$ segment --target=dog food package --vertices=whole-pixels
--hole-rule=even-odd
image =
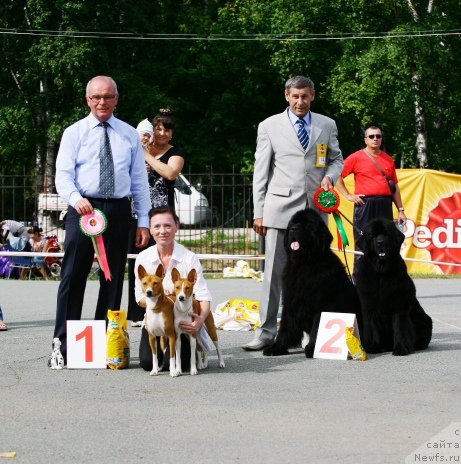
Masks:
[[[128,367],[130,358],[130,349],[129,336],[127,330],[127,317],[126,312],[122,310],[116,311],[108,310],[107,342],[107,364],[110,369],[122,369]]]
[[[354,334],[354,327],[345,327],[345,334],[346,342],[350,355],[353,360],[360,361],[365,361],[367,358],[367,354],[363,348],[360,341]]]
[[[219,329],[226,330],[242,331],[255,330],[260,325],[259,302],[255,301],[240,299],[231,299],[219,304],[218,304],[213,313],[216,327]]]

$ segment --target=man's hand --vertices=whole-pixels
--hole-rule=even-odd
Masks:
[[[84,215],[90,213],[92,213],[94,209],[92,205],[88,199],[84,198],[83,198],[77,202],[74,207],[76,210],[80,215]]]
[[[406,224],[407,220],[407,218],[404,212],[405,211],[399,211],[398,216],[399,221],[404,224]]]
[[[191,322],[187,322],[183,321],[179,323],[179,326],[185,333],[190,334],[196,337],[204,321],[201,315],[196,314],[196,313],[191,312],[188,314],[192,317],[193,321]]]
[[[254,218],[253,228],[257,234],[261,235],[262,236],[266,236],[267,230],[268,229],[264,226],[263,225],[263,218],[256,218],[255,220]]]
[[[333,185],[331,180],[329,176],[325,176],[322,180],[320,186],[326,191],[333,188]]]
[[[150,233],[148,228],[144,227],[138,227],[136,231],[135,247],[140,248],[146,247],[149,242],[150,237]]]
[[[366,196],[362,194],[348,194],[344,196],[346,197],[346,199],[358,205],[364,205],[365,203],[362,198],[362,197]]]

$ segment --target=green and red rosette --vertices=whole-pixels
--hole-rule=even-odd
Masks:
[[[334,214],[332,215],[336,223],[338,234],[338,248],[342,250],[345,246],[349,245],[349,241],[341,217],[339,209],[340,202],[340,198],[338,194],[334,189],[324,190],[323,188],[319,188],[314,195],[314,201],[317,208],[321,211]]]
[[[84,234],[91,238],[100,267],[104,274],[106,280],[111,280],[111,275],[110,271],[103,239],[102,235],[106,229],[108,224],[107,218],[102,211],[98,209],[94,209],[92,213],[86,214],[80,217],[80,228],[83,234]]]

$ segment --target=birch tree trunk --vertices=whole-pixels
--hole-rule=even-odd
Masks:
[[[420,168],[426,168],[428,165],[428,158],[427,135],[425,116],[424,109],[421,103],[420,94],[421,96],[420,87],[420,73],[415,69],[412,76],[412,81],[414,86],[415,92],[414,102],[415,116],[416,140],[415,144],[417,151],[417,156]]]
[[[414,89],[415,126],[416,132],[416,137],[415,146],[417,150],[417,156],[420,168],[424,168],[428,166],[428,157],[427,134],[424,109],[421,102],[421,76],[415,64],[412,76],[412,81]],[[415,4],[413,0],[407,0],[407,3],[415,23],[420,23],[420,17]],[[429,0],[427,10],[428,15],[432,12],[434,0]]]

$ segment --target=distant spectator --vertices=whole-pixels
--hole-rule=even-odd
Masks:
[[[0,227],[2,231],[2,240],[4,240],[7,245],[9,251],[26,252],[31,251],[31,246],[29,242],[29,235],[26,227],[22,223],[12,220],[5,220],[0,223]],[[21,269],[19,277],[20,279],[24,278],[31,263],[31,258],[20,256],[15,256],[10,258],[9,265],[13,264],[15,266]],[[8,270],[8,277],[12,276],[10,266]]]
[[[8,328],[6,324],[3,320],[3,315],[2,310],[0,305],[0,331],[4,331],[8,330]]]
[[[16,237],[23,237],[28,238],[28,234],[27,229],[23,224],[14,220],[4,220],[0,223],[0,227],[2,230],[2,234],[6,240],[9,233]]]
[[[36,253],[41,252],[46,252],[48,248],[48,241],[42,234],[42,229],[36,226],[31,229],[30,228],[28,232],[31,237],[29,241],[31,247],[31,251]],[[32,263],[39,271],[45,280],[49,280],[48,279],[45,267],[45,258],[43,257],[34,256],[32,259]]]

